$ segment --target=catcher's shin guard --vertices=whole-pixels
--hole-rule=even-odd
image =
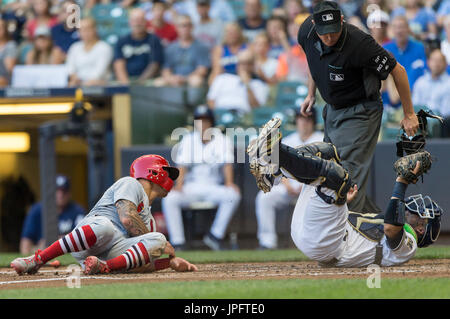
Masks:
[[[340,157],[337,149],[332,143],[322,142],[315,142],[312,143],[296,147],[295,148],[299,154],[307,154],[316,156],[326,160],[331,160],[340,163]]]
[[[343,205],[346,201],[346,195],[352,184],[348,172],[339,164],[332,160],[326,160],[316,156],[304,153],[300,153],[295,149],[280,143],[280,165],[282,169],[286,171],[300,182],[307,184],[317,185],[316,193],[325,201],[330,204]],[[321,190],[322,186],[328,188],[335,192],[335,197],[324,194]]]

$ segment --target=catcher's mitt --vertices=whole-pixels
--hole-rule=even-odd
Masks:
[[[418,177],[422,175],[427,172],[431,167],[432,161],[430,152],[424,151],[419,152],[404,156],[397,160],[394,164],[394,170],[396,171],[397,175],[405,179],[409,183],[417,183]],[[420,166],[417,173],[413,172],[416,167],[418,161],[420,161]]]

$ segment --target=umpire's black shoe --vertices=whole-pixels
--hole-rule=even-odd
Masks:
[[[217,251],[225,250],[223,246],[223,240],[221,240],[217,238],[209,232],[203,238],[203,243],[207,246],[212,250]]]

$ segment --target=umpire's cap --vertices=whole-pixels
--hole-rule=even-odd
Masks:
[[[339,32],[341,29],[341,18],[342,12],[338,4],[334,2],[330,1],[323,1],[316,5],[313,9],[313,17],[317,33],[320,35]]]
[[[213,127],[215,124],[215,119],[213,110],[211,109],[206,105],[199,105],[195,110],[193,115],[194,119],[194,120],[204,118],[210,119],[212,123]]]

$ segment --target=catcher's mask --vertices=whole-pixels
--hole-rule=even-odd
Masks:
[[[442,208],[428,196],[424,196],[421,194],[416,195],[409,196],[405,201],[405,205],[407,210],[411,213],[417,215],[422,219],[424,219],[427,221],[423,235],[418,236],[418,240],[417,245],[421,248],[426,247],[434,243],[437,239],[439,235],[441,226],[441,216],[443,212]]]
[[[428,125],[427,118],[437,119],[442,122],[443,120],[441,117],[436,115],[430,110],[426,111],[422,109],[416,114],[418,119],[419,124],[419,128],[417,134],[413,137],[408,137],[404,129],[402,128],[402,132],[399,137],[397,144],[396,142],[397,150],[397,156],[402,157],[404,152],[408,155],[418,152],[424,149],[426,142],[426,138],[428,134]]]

